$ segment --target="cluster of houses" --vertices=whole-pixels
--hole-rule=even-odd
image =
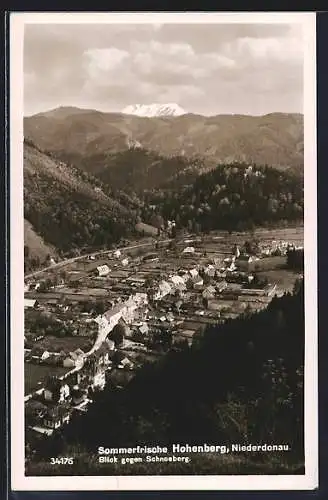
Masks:
[[[95,320],[99,327],[98,336],[94,348],[97,348],[98,345],[106,339],[108,335],[120,321],[128,325],[137,320],[140,321],[146,317],[148,310],[148,295],[145,293],[136,293],[130,296],[126,301],[119,301],[110,309],[103,314],[97,316]]]
[[[92,400],[92,395],[95,390],[103,390],[106,384],[106,374],[111,371],[122,369],[130,372],[134,367],[133,362],[123,354],[118,353],[114,348],[113,342],[105,341],[89,355],[78,349],[65,359],[65,366],[71,369],[61,376],[49,375],[46,379],[43,387],[34,393],[29,395],[25,399],[26,425],[38,433],[49,435],[69,421],[73,411],[86,411],[88,405]]]
[[[295,243],[284,240],[271,240],[273,241],[269,244],[260,244],[260,252],[262,256],[286,256],[289,250],[296,250],[303,249],[303,246],[301,246],[295,245]]]

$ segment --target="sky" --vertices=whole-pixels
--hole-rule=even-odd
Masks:
[[[176,103],[188,112],[207,115],[220,114],[245,114],[258,115],[274,112],[303,112],[303,52],[302,29],[300,24],[90,24],[29,24],[25,26],[24,43],[24,114],[29,115],[61,106],[75,106],[109,112],[118,111],[131,104]]]

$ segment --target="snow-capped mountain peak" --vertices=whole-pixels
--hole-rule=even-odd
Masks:
[[[141,104],[130,105],[126,107],[122,110],[122,113],[127,114],[145,117],[168,116],[180,116],[187,113],[176,103],[158,104],[155,103],[147,105]]]

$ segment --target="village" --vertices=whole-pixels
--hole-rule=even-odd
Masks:
[[[292,290],[299,273],[287,267],[287,256],[290,251],[303,251],[303,228],[299,231],[282,232],[283,237],[273,239],[270,231],[265,232],[255,241],[246,239],[244,233],[229,235],[215,234],[167,240],[154,239],[153,244],[130,249],[118,248],[82,258],[66,265],[50,269],[25,281],[25,326],[24,347],[25,369],[25,424],[30,434],[50,436],[69,421],[73,412],[86,412],[96,392],[107,387],[123,390],[144,362],[155,362],[172,349],[180,350],[196,346],[206,328],[267,307],[272,298]]]

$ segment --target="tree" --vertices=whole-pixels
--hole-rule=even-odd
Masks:
[[[177,236],[177,230],[175,225],[173,225],[171,229],[171,236],[172,238],[176,238]]]
[[[122,345],[125,335],[125,329],[122,323],[118,323],[113,329],[109,335],[109,339],[114,341],[115,347],[118,347]]]
[[[163,217],[159,214],[153,214],[150,220],[151,225],[152,225],[160,231],[164,226],[164,221]]]
[[[203,296],[202,303],[204,308],[207,309],[208,309],[209,303],[209,302],[208,298],[204,297]]]
[[[259,245],[257,240],[253,240],[251,241],[247,240],[246,242],[245,240],[244,246],[245,252],[250,255],[255,255],[258,253],[259,249]]]

